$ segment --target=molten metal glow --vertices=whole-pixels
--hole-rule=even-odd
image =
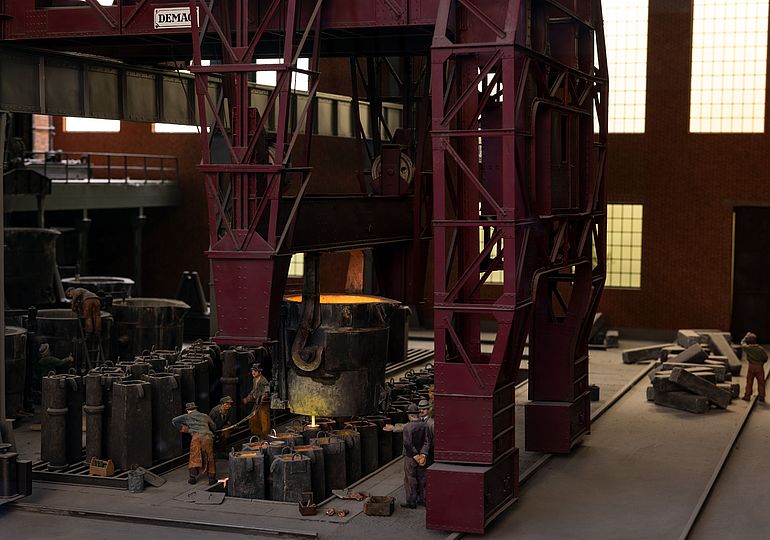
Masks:
[[[374,303],[382,303],[387,301],[381,298],[371,296],[338,294],[321,294],[320,298],[321,304],[351,304]],[[285,298],[287,301],[294,302],[302,302],[302,295],[293,295]]]
[[[316,417],[315,415],[311,415],[311,423],[308,427],[314,428],[312,427],[318,427],[316,424]]]

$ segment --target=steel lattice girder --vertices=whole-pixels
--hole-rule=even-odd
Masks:
[[[605,280],[604,162],[607,76],[599,1],[445,0],[440,4],[432,49],[436,393],[436,464],[428,470],[428,527],[443,530],[483,532],[488,522],[517,497],[518,472],[514,430],[514,384],[526,338],[530,334],[530,384],[532,403],[528,405],[527,442],[544,451],[565,451],[588,429],[587,398],[587,334]],[[480,352],[481,319],[494,318],[498,333],[491,353]],[[496,269],[503,272],[500,294],[491,299],[481,295],[481,286]],[[598,110],[600,129],[597,145],[593,130],[593,104]],[[479,228],[487,229],[487,245],[479,250]],[[594,60],[594,37],[598,42],[599,58]]]

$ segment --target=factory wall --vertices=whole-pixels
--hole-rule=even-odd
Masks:
[[[54,148],[74,151],[169,154],[178,157],[182,203],[179,207],[145,209],[147,219],[143,234],[143,295],[148,296],[174,296],[181,273],[186,270],[198,270],[205,288],[208,278],[208,261],[204,252],[208,246],[207,209],[202,175],[197,171],[196,166],[200,161],[200,141],[197,134],[179,134],[153,133],[151,124],[123,122],[119,133],[73,133],[63,131],[61,117],[54,120],[55,127]],[[90,245],[90,273],[131,276],[132,260],[131,211],[99,211],[93,212]],[[353,172],[339,164],[349,162],[357,153],[354,139],[336,139],[328,137],[314,137],[312,150],[314,170],[313,182],[308,192],[344,193],[357,191],[357,181]],[[341,274],[343,287],[347,257],[329,257],[330,268],[324,270],[330,290],[340,290],[337,277]]]
[[[608,315],[613,327],[675,329],[681,327],[730,329],[732,274],[732,227],[734,206],[770,205],[770,184],[767,179],[770,150],[770,141],[766,126],[764,134],[689,134],[689,108],[692,2],[688,0],[650,0],[646,131],[639,135],[609,135],[608,202],[644,204],[641,288],[637,290],[606,289],[600,309]]]
[[[729,328],[731,312],[732,234],[733,207],[748,205],[770,205],[770,184],[766,180],[770,140],[766,134],[689,134],[689,97],[692,15],[692,3],[688,0],[651,0],[648,43],[646,125],[644,134],[611,134],[607,178],[609,203],[632,203],[644,205],[641,287],[637,289],[606,289],[600,307],[615,328],[674,329],[680,327]],[[145,293],[172,295],[180,271],[193,268],[207,277],[205,203],[201,179],[194,166],[199,162],[198,138],[194,135],[153,134],[149,125],[124,123],[122,133],[98,135],[63,133],[58,121],[54,147],[70,150],[141,152],[168,152],[179,156],[184,206],[180,208],[148,211],[149,218],[145,232]],[[339,161],[349,159],[353,141],[314,137],[314,177],[323,177],[342,192],[355,185],[352,177],[339,179]],[[345,62],[327,67],[329,75],[321,78],[323,92],[349,93],[349,77]],[[338,289],[346,262],[346,256],[330,258],[323,268],[331,289]],[[427,277],[426,304],[419,310],[429,324],[431,318],[432,276]],[[495,293],[491,285],[484,295]]]

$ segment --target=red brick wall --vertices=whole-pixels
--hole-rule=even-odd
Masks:
[[[733,206],[769,204],[768,157],[770,153],[770,138],[765,134],[689,134],[689,91],[692,9],[690,0],[650,0],[646,133],[641,135],[611,135],[607,178],[609,202],[644,203],[643,243],[641,289],[637,291],[606,289],[600,309],[609,315],[612,326],[623,327],[674,329],[684,327],[729,329],[731,316],[732,242]]]
[[[200,160],[200,140],[197,134],[177,134],[153,133],[151,124],[123,122],[119,133],[76,133],[63,131],[62,118],[55,118],[55,148],[71,151],[138,153],[176,155],[179,160],[179,170],[182,199],[180,206],[171,208],[149,208],[144,211],[148,217],[143,236],[143,294],[147,296],[174,296],[181,273],[186,270],[198,271],[205,288],[208,280],[208,261],[204,253],[208,246],[207,208],[202,175],[195,169]],[[314,136],[312,152],[314,173],[308,193],[349,193],[359,191],[353,156],[357,155],[355,140]],[[91,260],[97,257],[89,271],[132,276],[132,238],[130,232],[130,216],[123,212],[112,212],[106,220],[103,211],[93,215]],[[341,290],[336,276],[341,272],[343,288],[347,256],[343,259],[329,257],[329,264],[334,266],[324,272],[329,277],[328,291]],[[98,253],[105,253],[105,243],[114,240],[122,245],[118,252],[100,259]],[[113,229],[117,227],[122,230],[117,234]],[[296,145],[301,148],[301,138]]]

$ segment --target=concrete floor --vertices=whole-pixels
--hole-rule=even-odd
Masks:
[[[714,488],[701,513],[700,517],[690,537],[700,540],[742,540],[770,537],[770,516],[768,505],[768,495],[770,475],[770,408],[768,404],[756,403],[752,412]]]
[[[646,377],[595,423],[590,436],[571,455],[555,457],[523,487],[516,507],[494,523],[485,536],[490,538],[563,539],[667,539],[680,537],[719,460],[741,421],[748,404],[741,400],[734,400],[727,410],[713,409],[704,415],[696,415],[657,406],[646,400]],[[690,538],[768,538],[767,527],[770,523],[765,500],[763,480],[770,478],[770,462],[767,458],[770,421],[770,410],[763,405],[759,414],[751,418],[739,442],[743,450],[732,456],[709,500],[704,517]],[[747,501],[758,502],[751,511],[746,511]],[[735,378],[743,386],[744,378]]]
[[[693,415],[655,406],[644,399],[645,379],[609,410],[595,425],[583,445],[568,457],[555,457],[522,488],[520,500],[494,523],[487,536],[502,538],[616,538],[620,539],[677,537],[727,441],[745,403],[737,399],[727,412],[713,410],[705,415]],[[322,515],[301,519],[295,505],[227,498],[220,506],[200,506],[183,501],[192,488],[185,483],[186,471],[181,468],[167,475],[167,484],[160,488],[148,488],[143,494],[130,494],[123,490],[36,483],[34,493],[22,503],[56,509],[100,511],[147,517],[171,518],[186,522],[216,522],[224,526],[263,527],[314,534],[320,538],[367,539],[413,538],[431,540],[445,538],[446,534],[425,529],[425,511],[397,509],[391,519],[363,515],[360,502],[334,500],[334,506],[352,511],[345,519]],[[84,534],[91,538],[188,538],[189,530],[159,526],[145,522],[116,522],[0,509],[0,538],[81,538]],[[643,367],[621,364],[620,349],[591,352],[591,380],[601,386],[601,401],[592,404],[593,412],[642,371]],[[403,500],[401,464],[398,460],[355,488],[379,495],[392,494],[399,502]],[[525,385],[517,390],[517,446],[524,448],[523,405],[527,398]],[[746,448],[767,455],[767,426],[758,424],[752,419],[747,432],[765,433]],[[227,531],[194,531],[194,538],[226,538],[244,536]],[[724,515],[714,515],[715,522],[722,523],[728,515],[740,515],[738,505],[723,507],[717,503],[722,496],[713,498]],[[736,473],[735,486],[723,496],[732,497],[754,476],[745,470],[745,479]],[[539,454],[521,452],[521,472],[543,457]],[[770,459],[753,468],[756,476],[770,474]],[[641,342],[622,342],[623,348],[637,347]],[[220,471],[227,470],[224,462],[219,463]],[[254,532],[252,538],[268,537]],[[764,420],[770,424],[770,409]]]

